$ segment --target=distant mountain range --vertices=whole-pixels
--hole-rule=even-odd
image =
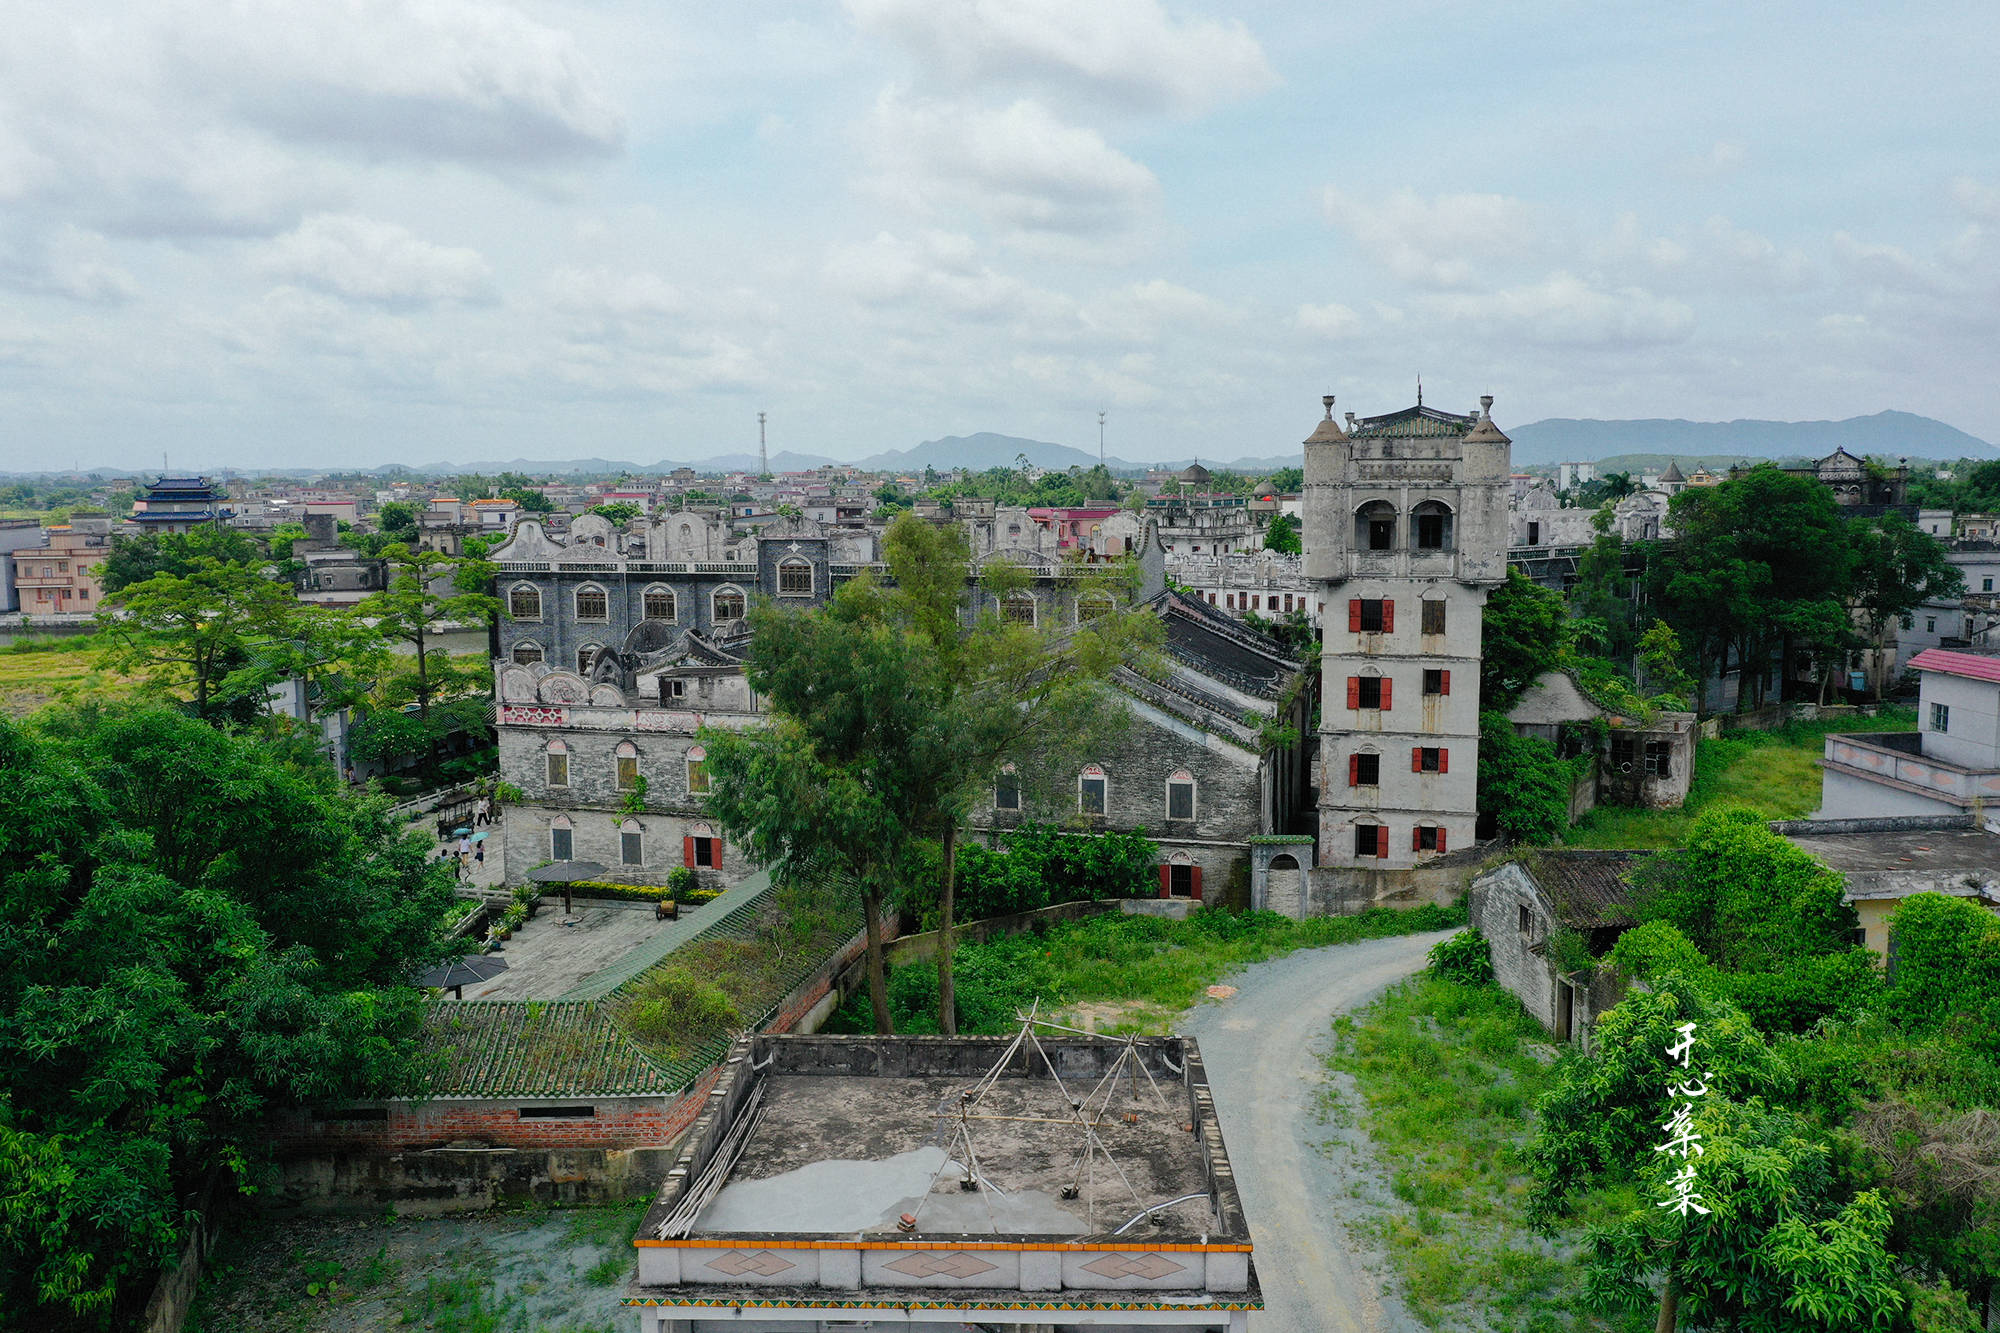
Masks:
[[[1609,420],[1555,418],[1504,428],[1514,441],[1512,461],[1520,466],[1647,457],[1647,466],[1677,457],[1685,466],[1697,459],[1723,465],[1742,459],[1821,457],[1843,447],[1854,455],[1935,460],[2000,457],[1996,446],[1934,419],[1904,412],[1888,411],[1839,421],[1793,422],[1758,420],[1699,422],[1675,419]],[[1038,468],[1057,470],[1096,465],[1095,453],[1065,445],[988,432],[929,440],[908,449],[879,452],[850,464],[867,470],[920,475],[927,466],[942,474],[960,466],[974,471],[1015,466],[1021,455]],[[661,460],[647,465],[599,458],[569,460],[517,459],[389,465],[372,470],[377,476],[522,473],[532,475],[659,475],[687,465],[703,472],[751,471],[759,465],[756,455],[736,452],[694,460]],[[1301,451],[1268,456],[1198,459],[1213,471],[1227,469],[1259,476],[1303,463]],[[828,456],[780,450],[769,457],[773,472],[804,471],[838,462]],[[1157,466],[1179,469],[1194,459],[1185,458],[1136,462],[1112,455],[1105,460],[1113,471],[1131,474]],[[317,476],[333,469],[288,468],[226,470],[234,475]],[[116,469],[97,469],[98,476],[151,475]],[[15,473],[19,476],[70,475],[54,473]]]
[[[1591,461],[1632,454],[1730,459],[1822,457],[1844,447],[1852,455],[1940,460],[2000,456],[1992,444],[1937,420],[1904,412],[1888,411],[1837,421],[1789,422],[1762,420],[1699,422],[1675,419],[1611,420],[1549,419],[1515,427],[1503,427],[1514,442],[1512,461],[1517,465]]]

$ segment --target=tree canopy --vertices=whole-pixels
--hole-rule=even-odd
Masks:
[[[114,536],[98,571],[105,594],[117,593],[130,586],[164,574],[182,577],[192,574],[207,561],[234,564],[249,564],[263,558],[258,546],[245,533],[218,523],[205,523],[183,533],[149,531],[135,535],[121,534]]]
[[[257,1152],[259,1119],[269,1108],[379,1093],[405,1070],[420,999],[407,980],[442,954],[435,925],[452,898],[447,877],[367,799],[350,796],[322,760],[216,730],[170,709],[46,710],[25,724],[0,720],[0,1138],[0,1319],[10,1327],[105,1327],[121,1290],[147,1286],[184,1237],[194,1197],[210,1174],[247,1184]]]

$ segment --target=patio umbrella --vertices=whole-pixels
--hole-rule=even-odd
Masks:
[[[476,984],[490,979],[508,967],[506,959],[491,955],[470,955],[422,972],[415,980],[416,986],[452,990],[454,999],[461,998],[461,988],[467,984]]]
[[[453,830],[453,836],[462,836],[472,832],[471,828],[467,827],[461,827]]]
[[[564,912],[567,917],[571,912],[571,896],[567,886],[575,882],[594,880],[605,872],[605,867],[599,863],[584,861],[558,861],[527,871],[527,878],[533,882],[564,885]]]

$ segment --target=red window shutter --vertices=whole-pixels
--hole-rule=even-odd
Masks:
[[[712,840],[711,854],[712,868],[718,870],[722,869],[722,852],[723,840],[718,837]]]
[[[1448,696],[1451,692],[1451,673],[1448,669],[1441,671],[1441,681],[1440,694]]]
[[[683,838],[684,852],[684,865],[691,869],[695,867],[694,838],[689,834]]]
[[[1357,598],[1349,600],[1348,609],[1349,628],[1350,632],[1359,632],[1361,628],[1361,600]]]
[[[1392,693],[1392,680],[1385,676],[1381,681],[1380,698],[1380,709],[1387,712],[1391,707]]]
[[[1192,898],[1198,902],[1203,898],[1203,881],[1202,868],[1198,865],[1191,867]]]
[[[1382,603],[1382,617],[1381,626],[1384,633],[1394,632],[1394,601],[1386,599]]]
[[[1412,851],[1421,851],[1422,830],[1420,826],[1413,826],[1412,833]]]
[[[1447,849],[1447,832],[1445,828],[1441,826],[1437,829],[1436,844],[1436,850],[1440,853],[1444,853]]]
[[[1158,867],[1159,875],[1159,889],[1158,896],[1162,898],[1169,897],[1171,893],[1171,867],[1167,864],[1162,864]]]
[[[1357,710],[1360,706],[1360,677],[1348,677],[1347,688],[1347,708]]]
[[[1386,859],[1388,855],[1389,841],[1387,833],[1387,826],[1379,828],[1376,842],[1378,859]]]
[[[1358,775],[1359,769],[1359,756],[1357,754],[1349,756],[1348,773],[1349,787],[1355,787],[1359,785]]]
[[[1412,772],[1422,772],[1422,751],[1421,747],[1413,747],[1412,754]]]
[[[1449,756],[1448,748],[1440,748],[1438,754],[1438,772],[1442,774],[1449,771]]]

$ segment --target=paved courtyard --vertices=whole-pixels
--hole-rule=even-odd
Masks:
[[[578,900],[567,926],[559,897],[545,897],[540,910],[500,947],[499,956],[507,961],[508,969],[480,987],[465,987],[465,1000],[545,1000],[557,998],[656,936],[671,924],[657,920],[651,904]]]

